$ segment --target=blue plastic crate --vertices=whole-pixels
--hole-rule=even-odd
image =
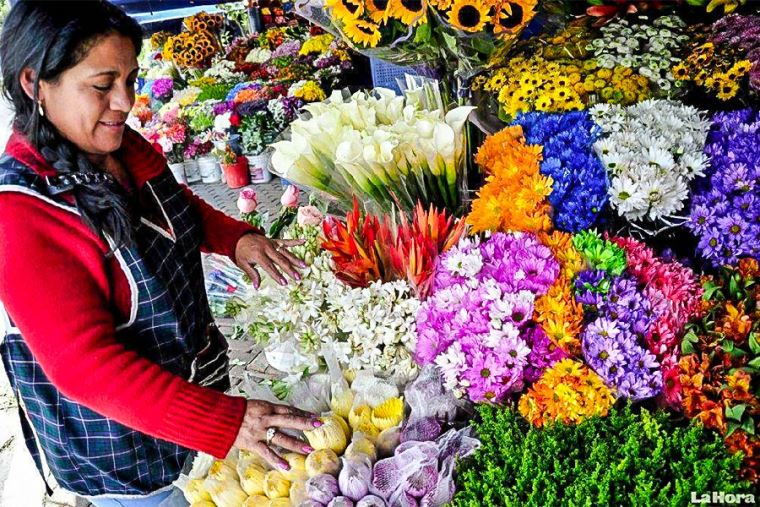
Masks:
[[[410,66],[401,66],[389,63],[376,58],[370,58],[373,85],[376,87],[382,87],[394,90],[398,95],[402,94],[397,80],[403,81],[405,73],[415,76],[436,77],[434,71],[424,65]]]

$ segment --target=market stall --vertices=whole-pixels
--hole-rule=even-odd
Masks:
[[[212,181],[221,175],[203,167],[209,153],[223,163],[228,184],[262,181],[257,173],[232,167],[263,168],[311,193],[311,204],[302,207],[290,194],[276,220],[257,216],[253,188],[244,190],[238,202],[243,219],[268,226],[272,235],[306,240],[294,252],[310,265],[302,279],[285,288],[272,283],[252,292],[234,265],[216,262],[215,310],[237,320],[237,338],[258,342],[277,380],[247,379],[247,395],[283,401],[323,415],[323,427],[304,436],[315,450],[306,457],[287,455],[290,471],[275,471],[247,452],[234,449],[225,461],[199,456],[180,483],[194,507],[274,505],[348,506],[616,504],[682,505],[715,491],[738,496],[756,494],[760,468],[760,173],[760,13],[753,1],[727,0],[676,2],[601,1],[597,2],[455,0],[451,1],[301,0],[294,10],[321,28],[276,28],[224,42],[224,18],[197,16],[180,35],[157,35],[133,124],[168,155],[178,179]],[[352,51],[409,68],[398,89],[343,89]],[[199,158],[200,172],[186,163]]]

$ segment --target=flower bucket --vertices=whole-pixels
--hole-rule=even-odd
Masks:
[[[179,163],[172,163],[167,165],[178,183],[183,184],[187,184],[188,182],[186,175],[185,169],[185,165],[184,161]]]
[[[204,183],[213,183],[221,181],[221,168],[218,161],[212,157],[204,157],[197,160],[200,171],[201,178]]]
[[[201,175],[199,166],[197,161],[193,159],[185,161],[185,169],[186,179],[187,183],[195,183],[201,181]]]
[[[258,155],[250,155],[245,157],[248,161],[251,183],[266,183],[272,180],[272,174],[269,169],[271,156],[269,152],[265,152]]]
[[[223,173],[226,178],[227,185],[231,188],[240,188],[249,184],[250,180],[250,176],[248,164],[248,161],[245,157],[241,156],[237,158],[236,163],[228,164],[222,164]]]

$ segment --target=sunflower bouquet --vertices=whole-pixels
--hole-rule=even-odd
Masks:
[[[467,78],[484,65],[493,52],[518,36],[536,14],[537,0],[303,0],[296,6],[300,14],[346,40],[353,48],[368,55],[402,65],[424,64],[457,72],[459,76]]]
[[[342,38],[350,47],[371,57],[375,57],[402,65],[428,64],[434,66],[443,59],[442,48],[433,42],[427,0],[300,0],[296,5],[297,13],[338,37]]]

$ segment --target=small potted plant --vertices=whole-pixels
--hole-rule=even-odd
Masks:
[[[270,165],[270,153],[268,149],[268,144],[274,140],[267,137],[272,137],[268,132],[268,124],[270,120],[266,111],[257,111],[241,120],[241,124],[239,128],[241,139],[242,148],[248,161],[251,183],[266,183],[271,181],[272,175],[269,169]]]
[[[220,162],[227,184],[231,188],[240,188],[249,184],[250,180],[250,176],[248,164],[248,160],[244,157],[236,153],[229,144],[225,144],[223,149],[214,151]]]

